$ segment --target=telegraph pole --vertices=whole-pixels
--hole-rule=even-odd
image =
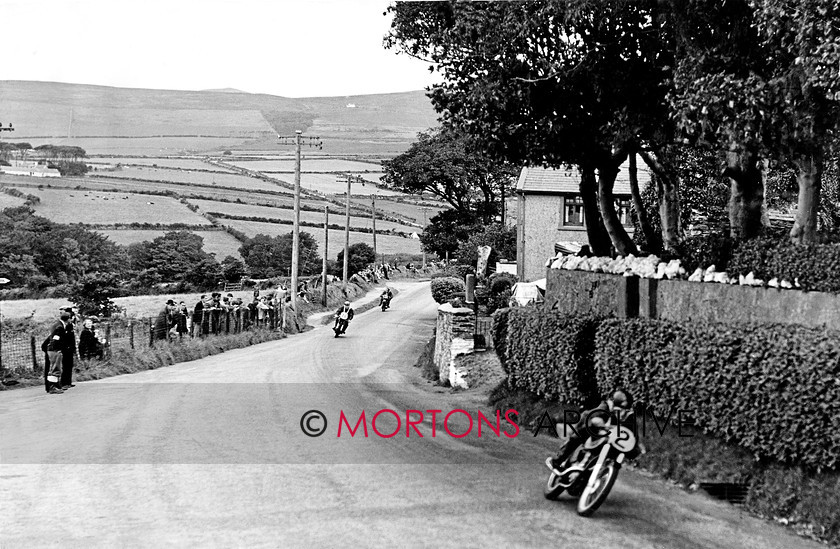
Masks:
[[[290,290],[291,304],[294,315],[297,317],[297,294],[299,267],[299,237],[300,215],[301,173],[301,153],[302,131],[296,130],[295,135],[284,137],[278,135],[278,138],[285,140],[294,139],[295,149],[294,210],[293,231],[291,277]],[[310,146],[316,146],[320,149],[322,145],[318,137],[309,137],[310,142]]]
[[[345,213],[345,239],[343,261],[343,285],[346,287],[348,280],[349,232],[350,224],[350,209],[351,187],[352,175],[347,173],[347,189]]]
[[[426,252],[421,242],[421,247],[423,255],[422,256],[422,266],[425,271],[426,265]],[[427,213],[427,207],[423,206],[422,209],[424,217],[423,228],[425,230],[427,223],[426,219]]]
[[[377,260],[376,227],[375,219],[376,221],[375,198],[375,193],[371,193],[372,204],[372,208],[371,213],[372,219],[373,241],[374,261],[374,265]]]
[[[327,307],[327,269],[328,261],[327,257],[328,253],[328,235],[329,213],[328,205],[325,205],[324,210],[324,250],[322,268],[322,279],[323,291],[322,302],[323,306]]]

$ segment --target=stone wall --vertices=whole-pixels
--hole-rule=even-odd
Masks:
[[[791,324],[840,330],[840,295],[784,289],[764,288],[735,285],[668,280],[644,279],[608,274],[547,268],[546,305],[570,314],[592,313],[605,316],[640,317],[677,321],[694,320],[727,323],[768,323]]]
[[[463,372],[458,371],[454,363],[455,356],[472,353],[474,349],[473,338],[475,323],[475,318],[473,310],[468,308],[453,308],[449,303],[441,305],[438,309],[438,314],[434,358],[434,363],[439,373],[439,381],[444,382],[449,382],[451,386],[467,388],[468,384]]]

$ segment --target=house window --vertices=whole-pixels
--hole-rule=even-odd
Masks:
[[[631,206],[629,200],[620,199],[616,201],[616,211],[618,215],[620,221],[623,226],[629,227],[633,227],[633,222],[631,212]]]
[[[584,226],[584,209],[583,200],[579,197],[566,197],[564,203],[563,226]]]

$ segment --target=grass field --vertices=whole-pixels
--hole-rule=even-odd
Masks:
[[[0,193],[0,209],[15,207],[23,205],[26,199],[11,196],[4,193]],[[2,184],[4,180],[0,175],[0,184]]]
[[[352,161],[330,158],[307,157],[301,160],[301,172],[349,172],[353,173],[374,172],[382,172],[380,163]],[[265,172],[293,172],[295,166],[294,159],[280,159],[276,160],[265,160],[235,161],[230,163],[240,167],[251,170]]]
[[[158,158],[136,157],[93,157],[86,159],[87,164],[113,166],[117,164],[130,165],[156,166],[166,168],[172,168],[190,170],[207,170],[218,171],[224,173],[229,173],[229,169],[214,165],[197,158]]]
[[[436,207],[426,206],[396,201],[377,197],[376,208],[384,212],[388,212],[413,219],[418,223],[422,224],[423,218],[423,208],[426,208],[426,219],[427,221],[442,210],[447,209],[445,206]],[[361,206],[367,207],[370,201],[352,201]]]
[[[198,171],[145,167],[124,166],[120,169],[106,174],[108,178],[120,179],[124,178],[133,179],[141,179],[212,186],[236,187],[246,190],[252,190],[257,189],[275,191],[283,190],[280,186],[270,182],[238,174],[218,172],[210,173]]]
[[[225,213],[231,215],[280,219],[292,221],[294,214],[293,210],[248,204],[241,204],[218,202],[210,200],[191,199],[190,203],[198,206],[202,211]],[[401,224],[377,219],[377,230],[392,230],[407,232],[414,232],[419,229]],[[303,211],[299,212],[301,221],[305,222],[322,224],[324,220],[323,212]],[[372,228],[372,222],[371,217],[361,217],[351,216],[350,227],[355,228]],[[329,223],[344,225],[345,216],[331,213],[329,217]],[[333,209],[337,208],[331,205]]]
[[[301,173],[301,188],[325,194],[336,194],[345,195],[347,187],[346,181],[337,181],[335,174]],[[400,193],[386,189],[378,188],[371,184],[367,184],[353,182],[351,186],[351,195],[364,195],[368,196],[374,193],[380,196],[400,196]],[[294,184],[294,174],[272,174],[272,177],[282,180],[290,184]]]
[[[377,253],[382,254],[417,254],[422,253],[419,240],[386,235],[377,235]],[[275,236],[291,233],[292,227],[288,225],[282,225],[244,221],[222,220],[222,223],[244,233],[250,238],[260,233]],[[329,230],[329,247],[328,258],[335,259],[339,251],[343,250],[344,244],[344,231],[338,230]],[[323,228],[303,227],[301,232],[308,232],[314,237],[319,246],[319,253],[323,252]],[[350,232],[350,243],[363,242],[372,245],[373,238],[371,233]]]
[[[212,230],[192,232],[204,239],[203,247],[206,252],[215,254],[217,260],[221,261],[229,255],[240,258],[238,250],[241,243],[225,231]],[[151,241],[155,238],[163,235],[164,231],[126,229],[122,230],[96,230],[118,245],[127,245],[136,242]]]
[[[68,189],[31,189],[27,191],[39,197],[42,201],[34,207],[36,214],[60,223],[110,224],[119,223],[182,223],[194,225],[207,225],[211,224],[205,218],[191,211],[177,200],[168,197],[141,195],[129,193],[94,192],[77,191]]]

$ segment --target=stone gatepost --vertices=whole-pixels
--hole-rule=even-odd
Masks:
[[[444,382],[449,381],[450,385],[464,388],[468,388],[467,381],[462,373],[455,367],[454,360],[456,356],[474,352],[474,339],[475,315],[472,309],[463,307],[456,308],[447,303],[438,307],[438,314],[434,358],[434,362],[439,373],[439,381]]]

